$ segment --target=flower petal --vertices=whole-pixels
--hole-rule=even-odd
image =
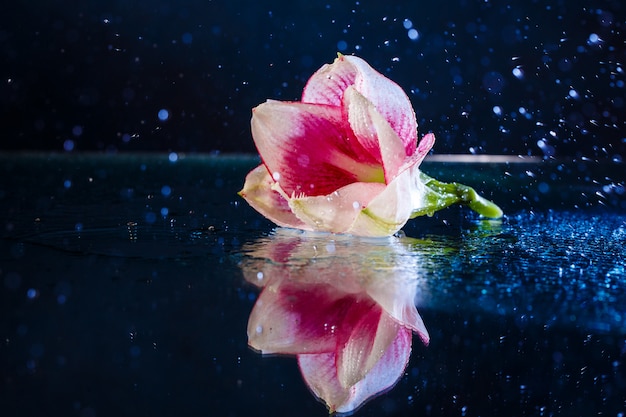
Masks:
[[[274,182],[269,173],[264,165],[260,165],[250,172],[247,176],[243,188],[239,193],[252,207],[264,216],[279,226],[298,228],[308,230],[312,229],[296,217],[291,210],[286,200],[277,192],[271,189]]]
[[[338,106],[346,89],[351,85],[372,103],[401,139],[404,146],[406,155],[413,155],[417,144],[417,124],[415,114],[410,101],[402,89],[395,83],[376,71],[366,62],[358,57],[341,55],[331,64],[325,65],[312,75],[304,89],[302,97],[303,102],[334,105]]]
[[[388,123],[369,100],[357,91],[354,87],[350,86],[345,91],[343,103],[345,113],[351,128],[357,140],[383,167],[386,184],[390,183],[399,173],[401,167],[407,158],[402,141]]]
[[[375,237],[390,236],[399,230],[409,218],[412,212],[412,195],[420,195],[419,190],[412,190],[413,185],[422,186],[422,182],[414,183],[411,169],[407,170],[386,186],[379,183],[353,183],[325,196],[294,198],[289,199],[290,208],[299,219],[315,230],[337,233],[346,233],[361,236]]]
[[[340,348],[337,359],[338,377],[340,384],[345,388],[356,384],[366,376],[380,359],[398,333],[400,325],[385,313],[379,306],[375,304],[375,308],[363,315],[353,328],[344,346]]]
[[[347,124],[342,118],[342,112],[340,107],[289,102],[267,101],[254,109],[251,124],[252,132],[256,146],[272,178],[279,183],[287,195],[323,195],[356,181],[383,181],[381,167],[376,165],[370,156],[364,153],[357,154],[348,142],[349,128]]]
[[[400,378],[407,366],[411,351],[412,335],[410,330],[400,327],[395,338],[378,361],[367,375],[354,385],[346,388],[341,385],[337,376],[336,355],[332,353],[298,355],[298,363],[305,382],[317,397],[322,399],[327,405],[331,413],[337,412],[342,413],[352,412],[372,397],[382,393],[393,386]]]
[[[415,282],[411,282],[407,279],[398,280],[394,279],[386,280],[372,280],[367,283],[367,292],[369,296],[376,301],[387,314],[401,325],[410,329],[417,334],[426,346],[429,342],[429,335],[424,323],[415,305],[417,286]]]
[[[374,301],[369,297],[338,292],[335,287],[325,284],[317,284],[284,279],[271,282],[265,286],[251,313],[248,324],[248,341],[250,346],[264,353],[296,354],[301,353],[317,353],[335,351],[338,345],[343,345],[352,334],[358,320],[377,307]],[[380,306],[377,313],[381,312]]]
[[[377,196],[387,188],[384,183],[371,183],[357,182],[345,186],[327,195],[311,197],[289,198],[289,204],[291,209],[298,218],[315,230],[337,233],[351,233],[352,226],[360,215],[365,207]]]

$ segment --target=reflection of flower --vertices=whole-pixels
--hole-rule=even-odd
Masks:
[[[409,218],[435,211],[455,202],[464,202],[482,214],[497,217],[502,215],[485,201],[472,205],[480,197],[468,187],[457,189],[456,183],[441,189],[442,184],[422,174],[417,167],[434,144],[434,134],[427,134],[418,142],[416,118],[409,99],[399,86],[376,71],[360,58],[340,55],[333,64],[323,66],[308,81],[300,102],[267,101],[254,109],[251,125],[253,138],[264,163],[248,174],[241,195],[258,211],[278,225],[303,229],[368,236],[388,236],[399,230]],[[486,202],[490,210],[483,210]]]
[[[391,387],[401,376],[407,364],[411,350],[413,330],[427,344],[430,337],[414,305],[417,288],[417,264],[404,243],[397,239],[378,241],[357,240],[328,235],[313,235],[279,229],[276,234],[249,247],[247,256],[242,262],[242,269],[247,280],[263,289],[250,316],[248,327],[249,345],[263,353],[295,354],[304,379],[314,394],[323,400],[332,412],[350,412],[372,396]]]

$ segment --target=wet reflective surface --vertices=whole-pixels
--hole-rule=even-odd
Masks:
[[[327,410],[309,391],[293,357],[265,356],[248,347],[247,323],[261,289],[245,279],[245,266],[260,258],[254,251],[271,245],[280,233],[236,196],[249,169],[259,162],[251,157],[92,156],[0,155],[0,214],[3,238],[0,242],[0,408],[6,416],[54,414],[75,415],[327,415]],[[386,266],[416,281],[416,305],[431,338],[427,347],[414,334],[409,364],[394,388],[367,402],[356,415],[623,415],[626,411],[626,205],[624,165],[592,162],[502,161],[464,164],[431,160],[424,163],[423,171],[444,181],[457,180],[472,186],[501,205],[507,215],[501,222],[480,220],[466,209],[454,208],[411,221],[405,228],[401,255],[385,257]],[[333,257],[342,244],[339,239],[310,257]],[[340,263],[348,272],[360,265],[357,257]],[[286,267],[298,266],[306,256],[284,259]],[[355,254],[364,254],[362,243],[354,243]]]

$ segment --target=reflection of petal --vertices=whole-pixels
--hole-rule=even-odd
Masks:
[[[346,343],[340,350],[337,358],[338,378],[342,386],[346,388],[356,384],[367,375],[381,358],[398,333],[400,325],[383,312],[380,307],[376,306],[360,318],[359,322],[354,326]]]
[[[397,281],[393,281],[373,280],[368,283],[367,288],[368,293],[386,312],[398,322],[409,328],[418,334],[423,343],[427,345],[429,342],[429,335],[424,323],[415,306],[416,290],[416,286],[399,285]]]
[[[336,357],[335,353],[313,354],[298,355],[298,362],[304,379],[309,387],[317,397],[322,398],[332,412],[348,412],[353,411],[373,396],[380,394],[394,385],[402,375],[410,357],[411,347],[411,333],[408,329],[400,328],[394,340],[368,374],[354,385],[347,388],[342,386],[337,375]]]
[[[279,353],[292,354],[334,351],[338,343],[338,338],[345,339],[345,335],[351,328],[350,317],[346,317],[346,312],[353,311],[352,304],[356,300],[352,297],[347,297],[345,293],[338,293],[326,285],[310,285],[299,283],[288,282],[281,285],[273,284],[265,288],[254,307],[249,320],[248,329],[249,344],[254,348],[264,353]],[[368,308],[374,306],[372,302],[360,304]],[[365,308],[361,308],[355,313],[364,313]]]
[[[304,379],[312,391],[327,404],[331,411],[348,412],[359,406],[369,398],[392,386],[400,377],[405,368],[411,351],[412,331],[417,332],[424,343],[428,343],[428,333],[415,306],[418,279],[421,266],[419,254],[414,251],[414,241],[396,238],[369,239],[278,229],[273,235],[246,246],[244,250],[246,255],[240,264],[248,281],[263,288],[251,313],[248,325],[249,345],[263,353],[296,354]]]

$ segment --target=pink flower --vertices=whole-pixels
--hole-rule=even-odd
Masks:
[[[309,235],[280,228],[275,235],[247,247],[248,256],[241,263],[246,280],[263,289],[250,315],[248,326],[249,345],[265,354],[296,354],[303,378],[314,394],[325,402],[331,412],[348,412],[354,410],[371,397],[390,388],[402,375],[409,359],[412,343],[412,332],[416,332],[426,345],[430,339],[415,305],[418,266],[412,263],[415,259],[406,242],[398,239],[387,241],[356,240],[334,235]]]
[[[435,139],[433,134],[427,134],[418,142],[416,118],[409,99],[399,86],[373,69],[359,57],[340,55],[333,63],[322,66],[308,81],[300,102],[282,102],[269,100],[254,109],[251,124],[252,134],[263,163],[248,174],[241,194],[253,208],[278,225],[295,228],[367,236],[388,236],[399,230],[417,209],[423,209],[425,189],[418,167],[433,145]]]

